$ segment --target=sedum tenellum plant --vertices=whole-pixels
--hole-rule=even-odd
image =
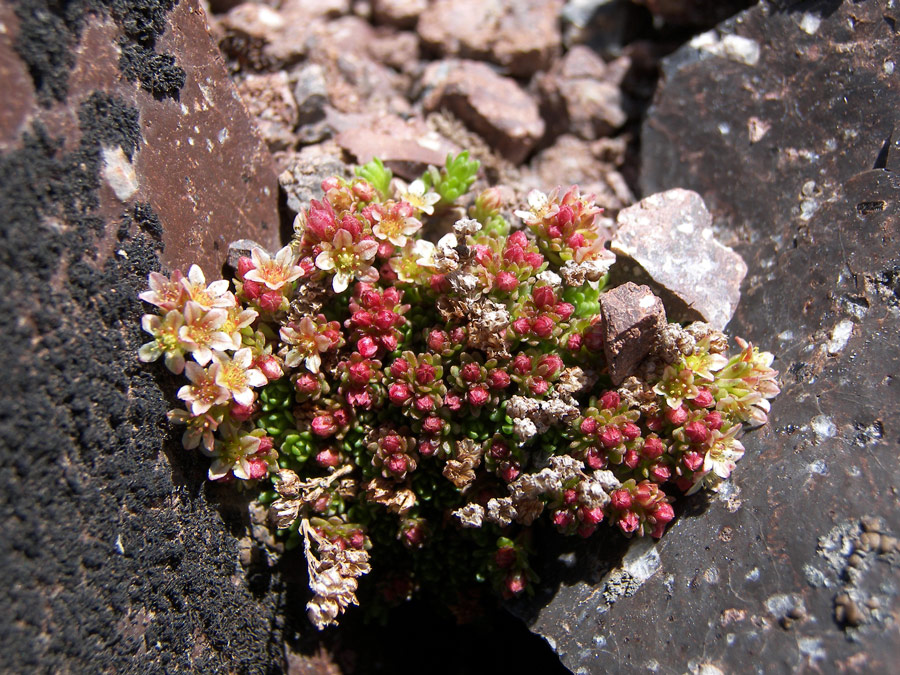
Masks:
[[[288,549],[303,544],[313,596],[307,607],[311,621],[320,628],[334,622],[346,607],[357,602],[357,578],[382,565],[371,601],[397,602],[430,581],[460,607],[470,582],[489,581],[505,598],[527,591],[536,578],[528,563],[530,529],[540,517],[564,535],[660,537],[674,516],[672,501],[679,494],[719,486],[745,452],[739,440],[744,426],[765,424],[770,400],[779,392],[771,356],[737,338],[733,352],[725,335],[703,323],[666,325],[655,349],[634,374],[615,387],[608,374],[599,301],[614,261],[598,226],[599,208],[576,188],[533,193],[509,218],[497,187],[480,192],[465,212],[459,208],[474,180],[479,165],[463,153],[406,186],[376,159],[359,169],[352,180],[333,177],[322,182],[323,197],[297,216],[293,241],[274,255],[257,248],[238,261],[234,280],[208,283],[198,266],[166,276],[154,273],[142,298],[157,309],[142,320],[152,339],[139,350],[143,362],[164,358],[167,367],[187,380],[177,393],[184,406],[169,413],[171,421],[185,426],[182,443],[211,457],[208,479],[257,489]],[[456,209],[458,217],[435,244],[421,235],[447,221]]]

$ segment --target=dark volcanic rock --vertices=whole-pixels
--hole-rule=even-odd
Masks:
[[[721,28],[760,43],[760,61],[755,67],[685,49],[667,61],[667,78],[645,129],[643,181],[650,191],[686,186],[701,192],[718,223],[727,223],[749,268],[742,299],[729,329],[778,355],[774,364],[782,373],[782,394],[773,401],[769,426],[743,438],[748,452],[733,474],[734,485],[707,503],[692,500],[658,545],[637,541],[621,565],[590,542],[576,549],[569,570],[555,560],[539,569],[545,582],[558,578],[558,589],[529,615],[534,630],[552,640],[565,663],[574,673],[650,669],[660,672],[798,672],[885,672],[893,670],[900,643],[893,618],[900,609],[895,539],[900,533],[898,430],[900,363],[900,182],[896,173],[872,166],[892,166],[893,156],[879,153],[897,118],[900,83],[884,69],[895,57],[896,11],[886,2],[821,2],[801,4],[803,11],[779,12],[764,4]],[[748,119],[755,117],[772,125],[767,134],[751,145]]]
[[[630,281],[599,296],[604,329],[604,352],[612,381],[617,386],[634,372],[635,368],[650,352],[661,331],[666,324],[666,316],[662,301],[646,286],[639,286]]]
[[[728,17],[749,6],[754,4],[757,0],[632,0],[637,4],[646,6],[656,16],[676,24],[699,26],[712,26]]]
[[[740,298],[740,286],[748,269],[738,254],[713,239],[712,219],[701,198],[695,193],[680,189],[674,189],[648,197],[618,213],[618,227],[611,242],[611,249],[622,259],[628,259],[640,267],[628,271],[627,278],[634,278],[642,272],[648,274],[655,287],[666,291],[671,320],[680,321],[702,320],[721,330],[728,323]]]
[[[263,562],[248,581],[239,565],[234,532],[242,531],[240,508],[215,507],[216,493],[203,488],[207,459],[183,451],[165,416],[177,385],[164,369],[140,364],[135,354],[147,337],[140,329],[141,303],[136,299],[150,272],[161,268],[159,254],[165,244],[171,260],[181,264],[204,255],[208,273],[220,266],[226,251],[212,249],[217,236],[233,238],[238,228],[265,237],[257,219],[267,201],[258,181],[267,165],[255,163],[258,143],[208,38],[197,2],[182,0],[174,10],[171,3],[16,3],[26,22],[11,16],[10,3],[0,5],[1,90],[20,101],[42,101],[4,131],[0,154],[0,308],[7,380],[0,404],[0,564],[5,581],[0,592],[0,663],[4,672],[264,673],[277,669],[283,660],[276,615],[279,593],[264,594],[273,578]],[[135,65],[151,66],[166,54],[182,73],[182,87],[155,91],[127,75]],[[32,64],[26,81],[15,63],[11,43]],[[129,46],[141,46],[143,60],[119,61]],[[202,214],[213,217],[215,231],[197,222]],[[112,16],[87,8],[113,6]],[[210,135],[218,152],[210,153],[204,144]],[[229,133],[224,145],[215,137],[221,129]]]

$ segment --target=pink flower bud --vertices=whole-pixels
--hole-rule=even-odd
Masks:
[[[569,224],[574,220],[574,212],[571,206],[567,205],[562,205],[559,209],[556,216],[556,220],[560,226],[564,227]]]
[[[481,368],[476,362],[467,362],[460,370],[461,377],[467,382],[471,383],[479,381],[481,378]]]
[[[631,508],[633,502],[631,493],[626,489],[619,489],[613,491],[610,495],[610,503],[613,508],[620,510],[626,510]]]
[[[357,351],[365,358],[371,358],[378,352],[378,345],[372,337],[368,336],[364,336],[357,341]]]
[[[339,409],[331,413],[334,419],[336,424],[340,426],[346,426],[349,422],[349,416],[348,412],[344,409]]]
[[[450,330],[450,336],[451,342],[455,345],[464,345],[467,336],[465,328],[461,327],[456,327]]]
[[[642,453],[647,459],[654,460],[662,456],[665,449],[663,444],[660,438],[652,436],[645,439],[642,449]]]
[[[649,475],[652,480],[657,483],[666,483],[671,477],[671,470],[666,465],[657,464],[650,468]]]
[[[382,305],[382,300],[383,296],[373,289],[368,284],[364,286],[361,283],[360,286],[363,286],[359,295],[361,304],[368,310],[372,310],[379,309]]]
[[[332,415],[325,414],[314,417],[310,426],[314,434],[321,437],[327,437],[335,433],[337,429]]]
[[[245,422],[251,418],[255,411],[255,405],[243,405],[235,403],[230,407],[230,413],[233,419],[238,422]]]
[[[268,291],[263,293],[260,296],[257,301],[262,310],[268,312],[275,312],[280,308],[283,297],[280,291]]]
[[[548,381],[540,377],[534,377],[529,384],[529,391],[535,396],[539,396],[545,394],[549,389],[550,385]]]
[[[252,458],[248,460],[248,474],[250,479],[255,480],[263,479],[268,473],[268,465],[262,458]]]
[[[582,420],[580,427],[581,432],[587,435],[591,435],[595,433],[597,429],[597,423],[595,419],[590,417],[587,417]]]
[[[429,334],[427,339],[428,347],[433,351],[439,353],[449,344],[449,336],[441,330],[432,330]]]
[[[343,218],[341,222],[341,229],[343,229],[350,233],[354,241],[357,241],[362,232],[362,228],[358,219],[353,215],[348,213]]]
[[[704,408],[708,407],[714,403],[714,398],[711,392],[705,388],[700,388],[695,396],[692,400],[693,404],[698,407]]]
[[[508,246],[513,246],[526,247],[528,244],[528,240],[526,234],[521,230],[516,230],[509,235],[508,240]]]
[[[577,499],[577,492],[573,489],[566,489],[563,494],[563,503],[568,506],[574,503]]]
[[[709,430],[702,422],[696,421],[690,421],[684,427],[684,433],[691,443],[696,444],[703,444],[709,437]]]
[[[633,469],[637,467],[640,461],[640,456],[637,451],[633,450],[627,450],[623,458],[623,462],[628,468]]]
[[[283,376],[283,371],[280,363],[278,359],[271,355],[265,355],[258,360],[254,365],[257,368],[264,374],[269,381],[273,381],[279,379]]]
[[[515,356],[512,362],[512,367],[515,373],[522,375],[532,372],[532,358],[525,354],[521,353]]]
[[[600,524],[604,517],[604,513],[601,507],[596,507],[591,508],[584,506],[579,509],[579,513],[583,522],[592,525]]]
[[[273,439],[269,436],[262,436],[257,450],[257,454],[260,455],[267,453],[272,450],[274,446]]]
[[[486,267],[489,266],[493,259],[493,255],[491,251],[487,246],[477,244],[473,246],[475,253],[475,260],[478,264]]]
[[[422,396],[416,398],[414,402],[414,406],[417,411],[421,413],[428,413],[434,410],[435,405],[433,399],[429,396]]]
[[[517,556],[515,548],[506,546],[508,547],[502,547],[497,550],[494,555],[494,561],[497,567],[501,569],[506,569],[510,567],[515,563]]]
[[[635,440],[641,435],[641,431],[639,427],[635,424],[630,422],[626,422],[621,428],[622,433],[626,440],[626,441],[630,442]]]
[[[564,362],[557,354],[548,354],[540,357],[536,372],[543,377],[549,378],[553,377],[564,368]]]
[[[584,335],[584,344],[587,349],[591,351],[599,351],[603,349],[604,345],[604,337],[601,325],[599,322],[587,329]]]
[[[518,279],[511,273],[504,271],[495,276],[494,287],[503,292],[511,292],[518,287]]]
[[[428,417],[423,421],[422,428],[426,433],[437,434],[441,432],[443,428],[443,419],[433,415]]]
[[[331,176],[322,180],[321,185],[321,189],[323,192],[327,192],[330,190],[335,190],[340,189],[341,185],[340,179],[335,176]],[[313,200],[312,204],[316,204],[315,200]]]
[[[642,482],[635,487],[632,495],[634,500],[640,506],[645,509],[651,506],[655,500],[654,486],[646,482]]]
[[[448,392],[445,397],[444,404],[448,409],[455,412],[461,409],[462,403],[462,399],[457,393],[453,392]]]
[[[435,370],[433,366],[428,363],[421,363],[416,367],[415,376],[416,382],[420,385],[426,385],[434,381],[435,377]]]
[[[401,475],[407,471],[409,464],[407,456],[399,453],[390,455],[386,463],[388,469],[392,474]]]
[[[387,259],[393,256],[396,250],[394,245],[387,241],[380,241],[378,245],[377,253],[376,254],[378,258]]]
[[[544,260],[543,256],[539,253],[533,252],[527,252],[524,257],[526,263],[530,266],[534,268],[539,268],[543,264]]]
[[[566,243],[569,248],[573,249],[577,249],[584,246],[586,242],[584,237],[580,232],[576,232],[567,239]]]
[[[450,290],[450,286],[445,274],[433,274],[429,280],[429,284],[433,292],[440,294],[446,293]]]
[[[418,524],[416,524],[403,531],[404,539],[404,544],[409,547],[416,548],[422,545],[425,539],[425,531],[424,527]]]
[[[532,289],[532,295],[535,305],[540,308],[554,305],[556,302],[556,297],[552,288],[548,286],[543,286]]]
[[[393,352],[397,347],[397,340],[395,336],[388,334],[390,335],[382,335],[379,339],[381,346],[389,352]]]
[[[585,453],[585,460],[589,468],[593,470],[601,469],[606,466],[607,461],[605,454],[602,454],[597,448],[591,447]]]
[[[682,406],[666,410],[665,417],[668,422],[674,426],[680,426],[686,422],[688,417],[688,411]]]
[[[295,388],[300,394],[311,395],[319,390],[319,381],[315,376],[310,373],[303,373],[294,379],[294,384]]]
[[[254,300],[258,298],[262,292],[264,286],[257,282],[250,280],[244,280],[242,286],[242,292],[245,297],[250,300]]]
[[[685,454],[682,459],[683,464],[691,471],[696,471],[702,468],[704,458],[703,454],[692,451]]]
[[[663,502],[658,505],[653,513],[653,516],[658,523],[669,523],[674,517],[674,511],[671,505],[667,502]]]
[[[499,468],[498,472],[502,480],[509,483],[517,479],[520,474],[520,468],[515,462],[504,462]]]
[[[393,307],[399,303],[401,299],[401,292],[396,288],[392,286],[384,289],[382,296],[385,306]]]
[[[508,457],[510,453],[509,447],[504,442],[497,440],[492,443],[489,452],[492,458],[496,460],[502,460]]]
[[[403,383],[395,383],[390,386],[388,394],[390,401],[395,405],[402,406],[411,398],[412,394],[408,386]]]
[[[490,387],[497,390],[506,388],[510,383],[510,377],[506,372],[496,369],[490,372],[487,379]]]
[[[553,514],[552,519],[553,524],[561,529],[565,529],[574,522],[574,517],[570,511],[558,511]]]
[[[436,442],[431,440],[421,440],[418,445],[418,451],[421,456],[426,457],[430,457],[434,455],[436,451],[437,447]]]
[[[619,520],[617,524],[624,534],[630,534],[636,531],[640,525],[640,521],[637,515],[632,512],[626,512]]]
[[[512,322],[512,327],[515,332],[521,335],[523,335],[529,332],[531,327],[528,319],[524,317],[519,317]]]
[[[332,468],[338,466],[340,463],[340,457],[338,452],[332,448],[327,448],[320,451],[316,454],[315,460],[318,465],[324,468]]]
[[[255,264],[253,262],[251,258],[245,256],[241,256],[238,260],[236,273],[239,279],[243,280],[244,276],[250,271],[255,268]]]
[[[385,331],[391,328],[396,322],[399,317],[397,314],[390,310],[386,309],[382,309],[375,315],[375,324],[378,329]]]
[[[707,414],[704,419],[705,425],[711,430],[717,430],[721,428],[723,424],[722,414],[718,411],[712,411]]]
[[[609,425],[602,428],[598,434],[598,438],[602,445],[607,449],[616,447],[622,442],[623,438],[622,433],[614,426]]]
[[[404,358],[398,358],[392,362],[390,369],[391,375],[395,378],[400,378],[408,372],[410,365]]]
[[[365,544],[365,535],[359,530],[354,530],[350,536],[349,543],[350,547],[357,549],[362,549]]]
[[[613,391],[607,391],[600,397],[600,404],[603,409],[614,410],[620,406],[621,400],[617,392]]]
[[[554,309],[555,313],[560,316],[560,319],[564,321],[569,319],[574,312],[574,305],[566,302],[560,302],[556,304]]]
[[[375,191],[373,186],[366,181],[359,180],[355,182],[352,187],[354,195],[359,199],[366,202],[371,201],[375,198]]]
[[[646,424],[651,431],[658,432],[662,430],[664,426],[664,422],[662,418],[657,415],[647,417]]]
[[[554,322],[550,317],[544,316],[539,316],[534,322],[532,326],[532,332],[537,336],[543,338],[549,338],[552,334],[554,326]]]
[[[511,595],[517,595],[525,589],[526,585],[526,580],[522,574],[513,574],[507,578],[505,583],[507,592]]]
[[[568,350],[573,351],[577,351],[581,348],[583,343],[583,336],[577,333],[574,333],[568,337],[566,346]]]
[[[503,255],[504,261],[508,264],[522,264],[525,260],[525,252],[522,246],[514,245],[510,244],[506,249]]]
[[[474,388],[467,393],[467,398],[470,404],[474,406],[479,407],[487,403],[490,397],[487,389],[483,386],[479,386]]]
[[[348,367],[348,378],[354,385],[361,386],[367,384],[372,376],[372,371],[368,361],[354,362]]]

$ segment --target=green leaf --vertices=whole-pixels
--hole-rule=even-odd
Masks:
[[[376,157],[364,165],[356,167],[355,171],[356,175],[370,183],[380,195],[382,199],[386,199],[390,193],[390,182],[393,177],[392,171],[384,166],[383,161]]]

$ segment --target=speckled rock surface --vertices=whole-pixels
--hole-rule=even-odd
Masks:
[[[673,189],[650,196],[618,213],[617,228],[610,245],[628,269],[627,278],[640,278],[645,274],[663,295],[673,321],[704,321],[722,330],[731,318],[740,298],[740,286],[748,269],[738,254],[715,240],[710,215],[700,196],[688,190]]]
[[[633,374],[636,367],[650,352],[662,329],[666,324],[666,316],[662,301],[654,295],[649,287],[627,282],[601,295],[599,300],[603,322],[604,343],[603,347],[611,379],[615,385],[621,384],[623,380]]]
[[[747,453],[735,472],[733,486],[707,502],[697,497],[683,508],[676,523],[658,544],[635,542],[626,557],[585,544],[570,549],[538,571],[558,585],[522,613],[551,642],[572,672],[889,672],[900,649],[897,549],[900,522],[898,449],[900,297],[900,179],[882,167],[895,163],[893,150],[880,153],[888,132],[897,122],[898,84],[883,71],[896,52],[890,19],[896,12],[885,2],[805,2],[798,11],[781,11],[763,4],[721,29],[760,43],[760,65],[752,67],[721,57],[701,57],[689,47],[667,61],[667,79],[647,122],[643,184],[653,191],[684,185],[700,192],[749,266],[742,299],[728,330],[776,353],[775,367],[782,371],[782,394],[774,400],[769,426],[744,438]],[[749,141],[749,116],[772,123],[769,132],[755,143]]]
[[[0,589],[0,671],[13,672],[267,673],[282,664],[280,595],[265,564],[260,575],[241,569],[234,531],[242,530],[241,511],[204,486],[205,461],[182,450],[165,417],[177,385],[164,369],[147,368],[135,358],[146,335],[140,330],[141,303],[136,299],[150,272],[161,269],[160,258],[176,265],[201,256],[210,274],[224,261],[227,247],[213,248],[242,232],[267,237],[256,217],[268,202],[258,182],[269,167],[253,154],[260,145],[211,45],[196,2],[107,3],[115,11],[94,13],[101,3],[69,2],[63,16],[56,3],[25,1],[0,4],[1,89],[33,104],[3,119],[0,152],[0,309],[7,378],[0,403],[0,565],[5,582]]]

